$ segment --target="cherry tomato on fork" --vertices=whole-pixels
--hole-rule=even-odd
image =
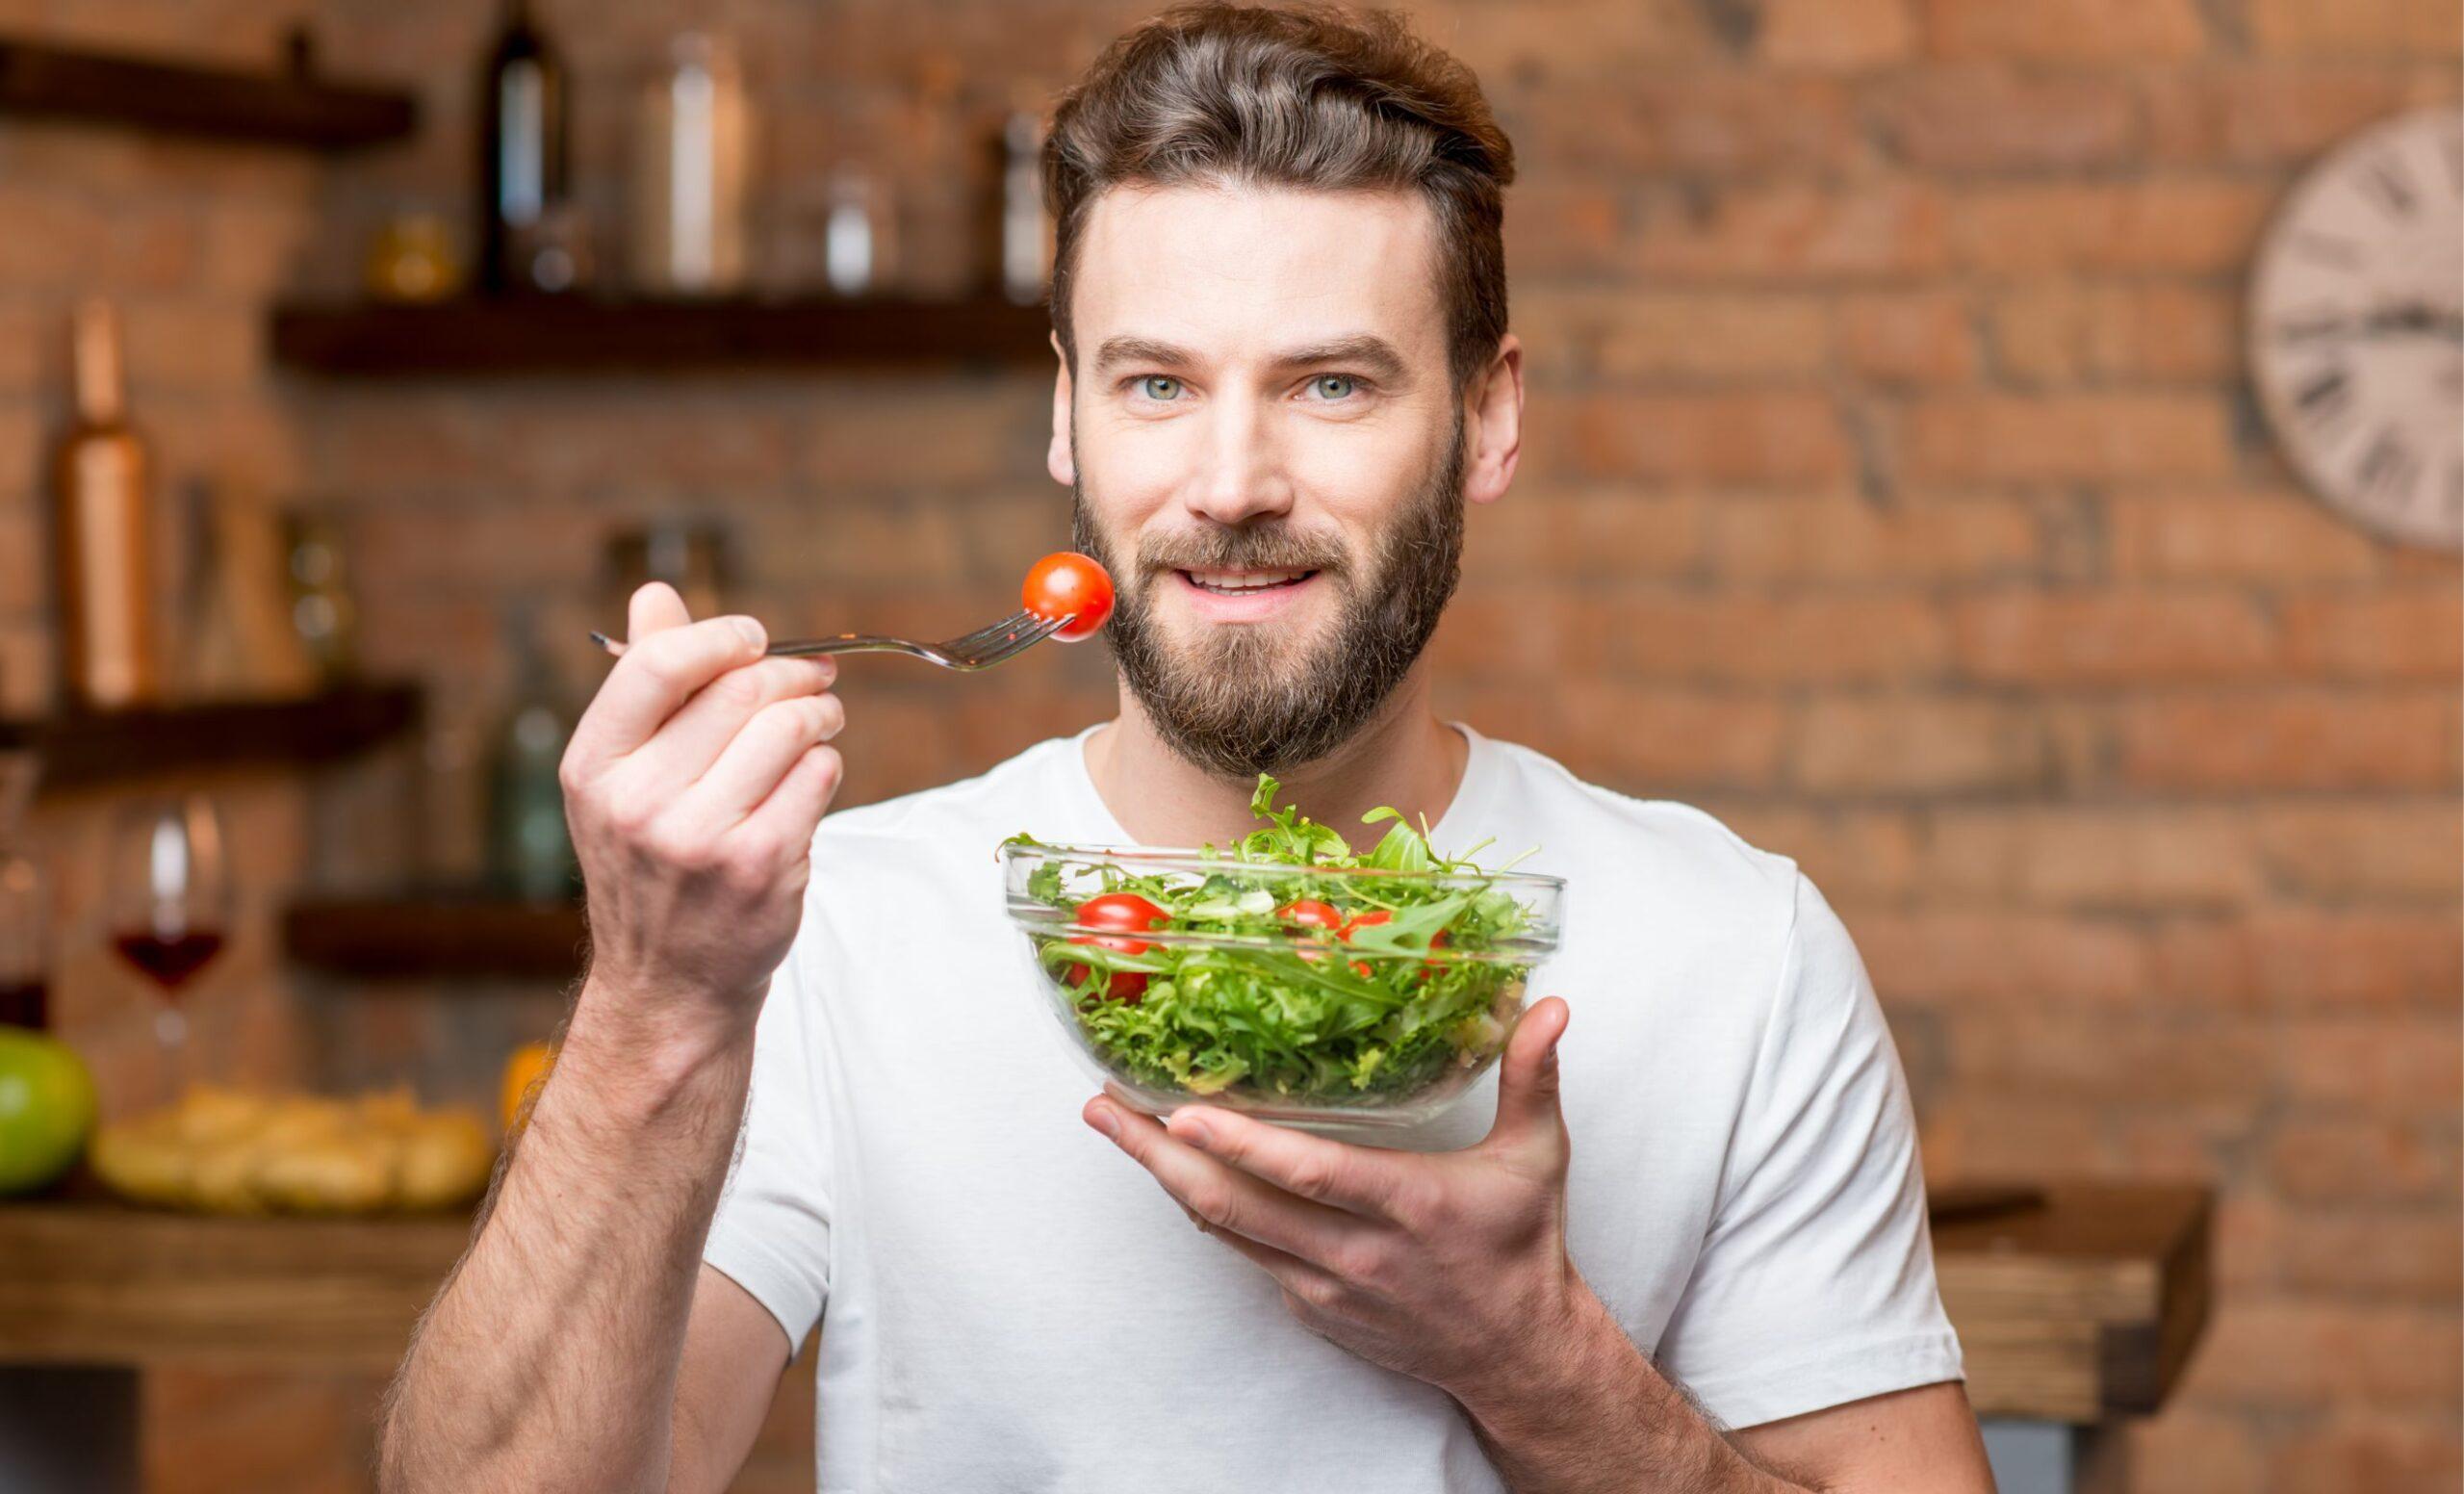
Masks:
[[[1169,920],[1164,910],[1137,893],[1116,891],[1080,902],[1072,917],[1079,926],[1118,933],[1075,935],[1068,942],[1100,947],[1130,956],[1143,955],[1151,946],[1150,942],[1117,936],[1150,930]],[[1113,971],[1104,992],[1107,998],[1134,1003],[1140,1002],[1149,978],[1142,971]],[[1086,966],[1072,965],[1065,973],[1072,983],[1084,980],[1088,973]]]
[[[1065,552],[1045,555],[1032,566],[1021,590],[1024,609],[1044,619],[1074,617],[1073,622],[1051,636],[1060,641],[1080,641],[1098,631],[1114,607],[1115,590],[1110,577],[1096,561],[1078,553]]]

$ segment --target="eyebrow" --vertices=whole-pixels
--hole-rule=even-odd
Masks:
[[[1401,380],[1407,369],[1403,359],[1390,342],[1365,332],[1286,349],[1270,360],[1273,367],[1284,368],[1338,363],[1358,366],[1373,376],[1390,382]],[[1097,376],[1128,365],[1188,367],[1202,361],[1190,349],[1162,341],[1135,336],[1117,336],[1106,339],[1098,348],[1092,366]]]

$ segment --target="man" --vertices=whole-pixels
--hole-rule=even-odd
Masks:
[[[595,954],[554,1070],[471,1250],[424,1322],[389,1405],[382,1465],[391,1490],[718,1490],[740,1465],[792,1352],[817,1324],[819,1485],[824,1491],[1413,1491],[1983,1490],[1990,1484],[1934,1285],[1910,1115],[1895,1055],[1848,937],[1791,863],[1750,849],[1695,811],[1586,787],[1546,760],[1435,718],[1421,651],[1456,581],[1464,503],[1500,499],[1516,469],[1523,398],[1521,348],[1507,332],[1499,219],[1512,156],[1468,70],[1384,18],[1209,9],[1172,13],[1119,39],[1059,106],[1045,166],[1058,232],[1052,476],[1076,489],[1079,538],[1116,577],[1119,717],[947,788],[830,817],[841,714],[828,663],[766,660],[749,619],[692,621],[662,587],[633,598],[630,637],[567,753],[567,804],[587,875]],[[1379,803],[1429,819],[1441,850],[1494,837],[1570,881],[1569,932],[1492,1078],[1396,1148],[1315,1136],[1193,1104],[1164,1122],[1094,1096],[1058,1051],[1000,900],[992,846],[1016,830],[1069,842],[1221,843],[1242,834],[1259,770],[1321,822],[1348,828]]]

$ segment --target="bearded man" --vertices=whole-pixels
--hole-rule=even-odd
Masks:
[[[1074,489],[1077,541],[1117,579],[1118,715],[948,787],[829,816],[842,717],[827,662],[766,658],[751,619],[692,620],[661,586],[632,599],[630,638],[566,755],[567,808],[586,873],[595,955],[555,1068],[470,1251],[424,1322],[389,1402],[381,1467],[390,1490],[721,1490],[743,1462],[789,1358],[818,1327],[817,1484],[830,1494],[1859,1490],[1950,1494],[1991,1486],[1935,1283],[1906,1085],[1869,984],[1841,924],[1790,861],[1750,847],[1700,811],[1588,786],[1545,758],[1433,714],[1423,651],[1457,581],[1466,503],[1499,502],[1515,475],[1525,397],[1522,348],[1508,329],[1500,227],[1512,153],[1469,70],[1389,17],[1211,7],[1171,13],[1120,38],[1059,103],[1044,161],[1056,233],[1052,477]],[[1393,804],[1445,849],[1495,838],[1571,887],[1564,942],[1492,1073],[1439,1119],[1373,1145],[1191,1103],[1161,1121],[1086,1088],[1054,1049],[1001,899],[991,847],[1015,831],[1072,844],[1221,845],[1243,835],[1260,771],[1324,825]]]

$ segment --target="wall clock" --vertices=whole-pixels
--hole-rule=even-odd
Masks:
[[[2442,548],[2464,548],[2464,112],[2451,105],[2402,116],[2371,127],[2334,149],[2297,182],[2268,226],[2252,269],[2247,310],[2248,363],[2261,407],[2292,465],[2320,499],[2364,526],[2392,538]]]

